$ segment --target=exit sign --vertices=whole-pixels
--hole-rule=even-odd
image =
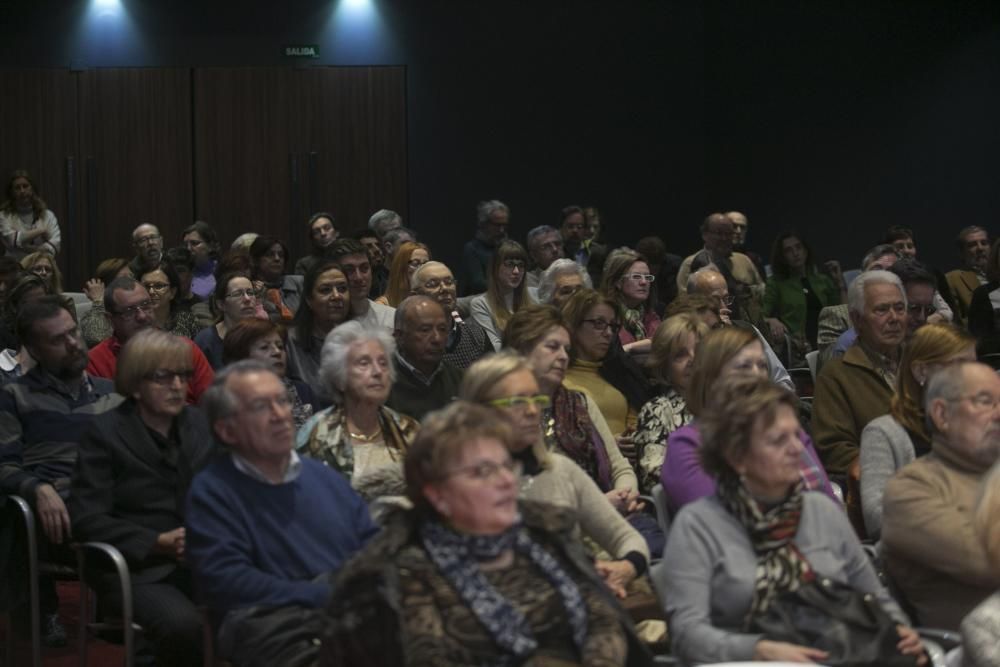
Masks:
[[[284,47],[284,56],[292,58],[313,58],[315,59],[320,57],[320,50],[318,45],[292,45]]]

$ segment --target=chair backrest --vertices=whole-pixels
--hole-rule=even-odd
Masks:
[[[651,494],[656,509],[658,522],[665,538],[668,537],[670,525],[670,515],[664,490],[662,484],[657,484],[651,490]]]
[[[817,350],[814,350],[806,353],[805,358],[812,376],[813,382],[815,382],[817,374],[817,365],[819,353]]]

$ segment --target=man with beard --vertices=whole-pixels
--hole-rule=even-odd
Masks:
[[[77,324],[63,302],[56,296],[47,296],[24,305],[17,316],[17,333],[37,365],[22,377],[0,388],[0,485],[2,493],[19,495],[30,503],[41,525],[44,538],[39,545],[43,558],[59,557],[53,545],[68,544],[71,538],[70,518],[65,504],[77,455],[77,442],[94,417],[115,407],[122,401],[110,380],[89,376],[85,371],[88,362],[87,351]],[[51,646],[65,645],[66,636],[57,616],[58,600],[53,580],[44,576],[39,580],[43,642]]]
[[[443,359],[463,370],[467,368],[484,355],[494,352],[494,348],[485,330],[480,324],[471,318],[467,321],[462,318],[457,310],[456,285],[452,272],[445,264],[435,261],[428,261],[416,270],[411,279],[411,290],[414,295],[424,295],[436,300],[450,317],[451,327],[447,340]]]
[[[133,275],[138,277],[158,267],[163,255],[163,238],[157,227],[148,223],[143,223],[136,227],[132,233],[132,245],[137,255],[128,263]]]
[[[956,321],[967,322],[973,291],[978,287],[989,282],[986,274],[990,247],[990,240],[986,230],[974,225],[965,228],[960,232],[957,241],[964,267],[947,273],[946,278],[957,308]]]
[[[992,565],[985,548],[974,527],[973,512],[985,475],[1000,454],[1000,379],[989,366],[967,360],[945,365],[928,382],[924,403],[932,438],[931,452],[906,466],[888,483],[884,494],[882,544],[889,574],[916,611],[916,624],[958,631],[961,620],[1000,585],[1000,574]]]

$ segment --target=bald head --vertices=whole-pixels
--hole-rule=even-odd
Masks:
[[[397,341],[399,354],[408,362],[428,377],[436,370],[442,359],[450,330],[450,323],[444,309],[435,299],[425,295],[414,295],[403,300],[397,308],[395,318],[395,336]]]
[[[687,290],[689,294],[699,294],[709,296],[717,296],[720,289],[728,293],[728,288],[725,279],[721,273],[711,267],[705,267],[689,275],[687,286]]]

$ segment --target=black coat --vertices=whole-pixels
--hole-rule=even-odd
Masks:
[[[129,399],[115,409],[96,418],[82,437],[68,504],[74,540],[106,542],[116,547],[124,556],[137,583],[158,581],[174,570],[176,563],[172,558],[151,554],[160,533],[168,532],[184,525],[184,507],[186,495],[194,474],[207,462],[213,449],[213,442],[207,420],[199,409],[187,405],[175,421],[180,444],[175,463],[169,461],[156,443],[139,416],[136,403]]]

